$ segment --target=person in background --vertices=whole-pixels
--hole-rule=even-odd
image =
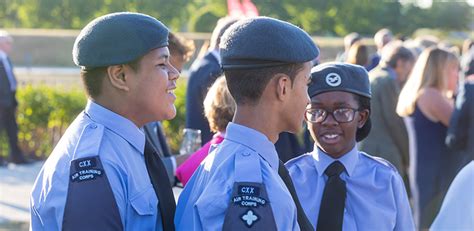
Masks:
[[[119,12],[98,17],[86,25],[77,37],[73,47],[73,60],[76,65],[81,67],[81,75],[88,98],[86,106],[69,127],[42,167],[34,184],[30,200],[31,230],[174,230],[173,218],[176,205],[165,167],[154,149],[146,139],[141,127],[150,122],[173,118],[176,114],[174,89],[180,73],[169,63],[170,54],[168,48],[168,28],[158,20],[145,14],[125,12]]]
[[[353,32],[351,33],[350,33],[344,37],[344,51],[337,54],[335,61],[342,62],[346,62],[347,58],[347,55],[351,46],[355,43],[361,40],[362,40],[362,38],[358,33],[354,32]]]
[[[374,157],[363,152],[358,151],[356,143],[364,139],[370,132],[371,126],[370,119],[371,91],[367,71],[361,66],[343,63],[326,63],[313,68],[311,82],[308,88],[308,93],[311,98],[311,102],[307,107],[305,116],[311,135],[315,141],[313,151],[289,161],[286,165],[295,185],[296,191],[305,212],[309,218],[314,228],[319,231],[386,230],[410,231],[415,229],[407,194],[402,180],[395,167],[382,158]]]
[[[403,117],[407,128],[409,140],[409,152],[410,158],[409,175],[410,187],[414,202],[413,206],[415,219],[418,228],[423,229],[429,228],[437,212],[448,187],[456,172],[453,166],[458,159],[448,151],[445,141],[448,126],[454,108],[452,97],[458,80],[459,62],[456,56],[449,51],[435,47],[431,47],[424,50],[416,62],[413,69],[400,93],[396,109],[397,114]]]
[[[185,186],[194,172],[209,153],[211,146],[221,143],[224,139],[225,131],[228,123],[232,121],[235,111],[235,102],[230,94],[227,87],[227,83],[224,76],[220,76],[214,83],[209,90],[204,101],[204,109],[205,115],[208,120],[211,130],[214,134],[213,139],[208,142],[200,149],[194,153],[180,166],[178,168],[176,172],[176,176],[181,183]]]
[[[375,68],[379,63],[381,58],[383,47],[391,41],[393,40],[393,36],[392,32],[388,29],[387,28],[383,28],[376,32],[374,36],[374,43],[376,47],[377,51],[370,57],[370,62],[368,66],[367,65],[367,70],[369,71]]]
[[[365,67],[369,64],[369,57],[368,50],[367,46],[360,42],[360,41],[355,43],[350,47],[350,48],[348,52],[346,61],[347,63],[359,65]]]
[[[192,64],[187,85],[186,96],[186,101],[185,128],[196,129],[201,130],[201,141],[203,144],[211,140],[213,135],[210,130],[208,122],[204,115],[203,102],[209,88],[216,79],[216,78],[222,74],[221,66],[221,58],[219,52],[219,44],[222,36],[226,29],[236,22],[239,18],[231,17],[220,18],[213,31],[211,37],[209,49],[202,59],[198,59]]]
[[[18,126],[16,120],[16,112],[18,104],[16,97],[17,83],[15,75],[13,71],[13,65],[8,55],[12,49],[13,40],[9,33],[3,30],[0,30],[0,134],[4,129],[8,138],[10,152],[9,154],[10,158],[8,160],[16,164],[22,164],[29,163],[23,154],[18,144]],[[0,156],[0,165],[4,164],[4,159]]]
[[[431,231],[446,231],[450,230],[463,231],[474,230],[474,180],[474,161],[472,161],[464,167],[457,175],[450,186],[439,212],[430,228]]]
[[[464,80],[456,99],[455,108],[449,124],[448,131],[446,139],[446,143],[453,154],[458,156],[461,160],[460,164],[455,166],[454,167],[459,169],[474,159],[474,47],[472,47],[469,53],[465,53],[465,56],[470,56],[470,61],[465,60],[467,63],[466,68],[463,70]]]
[[[181,165],[189,156],[189,154],[175,155],[172,153],[167,141],[165,132],[160,121],[155,121],[144,125],[144,130],[147,140],[154,146],[161,158],[165,167],[172,186],[176,184],[175,174],[177,167]],[[170,54],[170,63],[181,73],[186,62],[190,59],[194,52],[194,44],[192,40],[187,40],[170,32],[168,39],[168,47]]]
[[[403,119],[396,113],[396,108],[400,92],[406,81],[410,72],[414,66],[415,59],[411,51],[405,47],[401,41],[392,41],[383,48],[381,59],[379,65],[369,73],[372,94],[371,103],[371,115],[372,129],[370,134],[364,140],[359,143],[359,149],[372,155],[381,157],[387,160],[396,167],[405,182],[408,182],[409,152],[408,136]]]
[[[279,159],[274,144],[282,131],[296,132],[301,129],[304,116],[304,110],[309,100],[307,93],[307,86],[313,61],[319,54],[319,50],[306,32],[287,22],[267,17],[255,17],[240,20],[230,27],[225,33],[220,44],[220,51],[222,59],[222,65],[229,90],[236,103],[236,111],[232,122],[227,125],[224,141],[206,157],[185,187],[179,199],[175,219],[177,230],[243,230],[251,228],[255,230],[313,230],[302,209],[294,192],[293,184],[283,164]]]

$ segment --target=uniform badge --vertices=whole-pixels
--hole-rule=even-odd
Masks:
[[[340,85],[342,81],[341,77],[336,73],[328,73],[330,74],[326,75],[326,79],[325,79],[327,84],[330,86],[335,87]]]
[[[265,185],[261,183],[251,182],[235,182],[233,188],[231,200],[225,216],[224,222],[222,230],[230,231],[253,230],[257,231],[260,230],[277,230],[277,229],[270,201],[268,200],[268,196]]]
[[[71,182],[80,182],[84,181],[93,180],[98,177],[101,177],[103,174],[103,169],[97,167],[97,157],[88,157],[84,158],[78,159],[72,161],[71,164],[72,169],[76,171],[70,175],[70,178]]]
[[[237,195],[232,198],[232,203],[233,203],[242,207],[251,207],[255,208],[260,206],[264,206],[267,202],[264,198],[260,197],[260,188],[256,186],[250,185],[240,185],[236,188],[238,189]]]
[[[244,222],[248,228],[251,228],[254,223],[259,220],[259,217],[253,210],[249,209],[248,211],[241,216],[241,218]]]

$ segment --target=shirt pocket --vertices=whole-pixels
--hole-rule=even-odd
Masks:
[[[149,216],[156,215],[157,213],[157,209],[159,201],[152,186],[150,184],[150,187],[147,187],[143,190],[134,195],[130,200],[130,203],[133,208],[133,212],[137,215],[142,216]]]

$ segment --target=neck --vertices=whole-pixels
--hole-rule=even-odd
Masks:
[[[269,107],[261,105],[257,106],[242,106],[237,106],[233,121],[233,122],[256,130],[264,134],[272,143],[276,143],[280,132],[277,126],[274,125],[278,124],[273,115],[272,116],[271,110],[267,110]],[[261,113],[265,111],[267,113]]]
[[[104,96],[105,95],[101,95],[91,100],[111,111],[120,115],[125,118],[126,118],[131,121],[138,127],[142,127],[145,123],[140,123],[135,117],[132,113],[131,115],[128,105],[130,105],[121,100],[115,100],[119,98],[117,98]]]

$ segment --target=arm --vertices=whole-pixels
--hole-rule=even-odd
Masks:
[[[393,192],[394,197],[397,208],[397,213],[396,222],[394,230],[405,231],[415,230],[415,227],[411,209],[410,210],[410,205],[402,178],[400,176],[398,173],[394,173],[394,177],[392,178]]]
[[[64,215],[62,225],[62,230],[123,230],[124,221],[123,217],[126,210],[124,185],[122,181],[122,177],[117,172],[112,164],[105,161],[101,162],[99,156],[94,156],[71,161],[71,177],[68,189],[68,194],[64,211]],[[71,178],[81,171],[90,171],[92,170],[102,171],[98,174],[94,174],[91,180],[86,179],[81,179],[81,174],[73,180]],[[74,166],[85,160],[90,160],[95,162],[97,166],[89,167],[85,167],[82,169],[74,169]],[[90,174],[84,174],[83,176],[90,176]]]
[[[448,126],[452,114],[454,110],[453,104],[445,97],[442,94],[439,90],[432,88],[428,88],[423,91],[419,97],[418,102],[420,109],[428,118],[434,122],[440,122],[446,126]]]

